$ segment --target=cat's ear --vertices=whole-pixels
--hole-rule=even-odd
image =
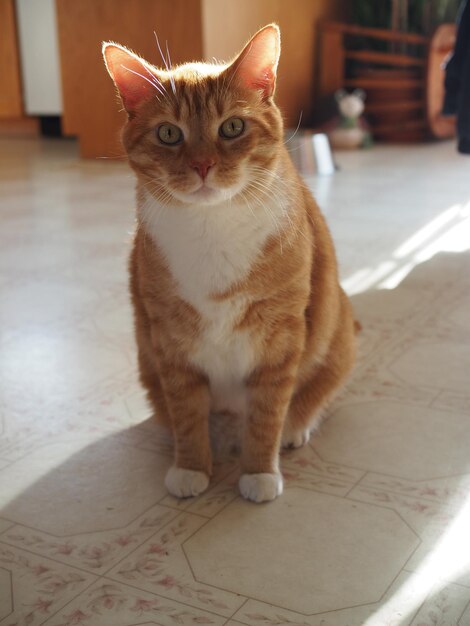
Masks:
[[[275,24],[270,24],[258,31],[247,44],[229,68],[229,71],[233,71],[244,86],[261,91],[264,98],[267,98],[273,95],[275,89],[277,68],[280,54],[280,32],[279,27]]]
[[[124,47],[111,42],[103,42],[102,51],[106,67],[119,92],[125,108],[130,115],[134,113],[139,104],[143,101],[157,94],[159,88],[154,84],[159,82],[155,75],[149,70],[150,66],[142,59]]]

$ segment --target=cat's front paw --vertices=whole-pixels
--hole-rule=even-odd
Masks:
[[[170,494],[180,498],[192,497],[200,494],[206,490],[209,484],[209,478],[204,472],[191,470],[172,466],[168,471],[165,478],[165,485]]]
[[[239,481],[239,487],[241,495],[247,499],[258,503],[275,499],[279,495],[281,495],[283,490],[283,480],[281,474],[277,473],[259,473],[255,474],[243,474]]]

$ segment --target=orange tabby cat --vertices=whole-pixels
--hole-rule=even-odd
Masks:
[[[171,428],[175,443],[175,460],[164,481],[170,493],[180,497],[195,496],[207,489],[212,469],[208,414],[232,412],[243,419],[240,491],[244,497],[257,502],[272,500],[282,492],[283,482],[279,467],[279,446],[297,447],[303,445],[319,422],[321,412],[352,368],[355,351],[354,324],[349,301],[339,285],[334,249],[327,226],[311,194],[295,170],[283,144],[283,122],[273,99],[280,48],[280,34],[276,24],[260,29],[234,61],[225,65],[194,63],[159,70],[121,46],[107,42],[103,47],[106,66],[118,89],[128,116],[122,139],[137,180],[137,228],[129,266],[141,379],[159,418]]]

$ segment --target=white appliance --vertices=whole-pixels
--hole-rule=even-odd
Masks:
[[[16,6],[19,40],[21,67],[25,112],[29,115],[42,115],[46,116],[61,115],[62,111],[61,85],[56,14],[54,0],[16,0]]]

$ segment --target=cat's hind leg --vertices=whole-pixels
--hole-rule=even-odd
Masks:
[[[139,350],[139,370],[141,382],[147,393],[147,398],[154,411],[154,416],[159,424],[172,433],[171,421],[160,380],[155,368],[143,354]]]
[[[326,408],[340,390],[353,366],[355,358],[355,339],[351,324],[347,323],[339,327],[332,342],[329,352],[323,363],[315,368],[293,395],[283,428],[282,441],[282,448],[298,448],[308,443],[311,433],[320,427]]]

